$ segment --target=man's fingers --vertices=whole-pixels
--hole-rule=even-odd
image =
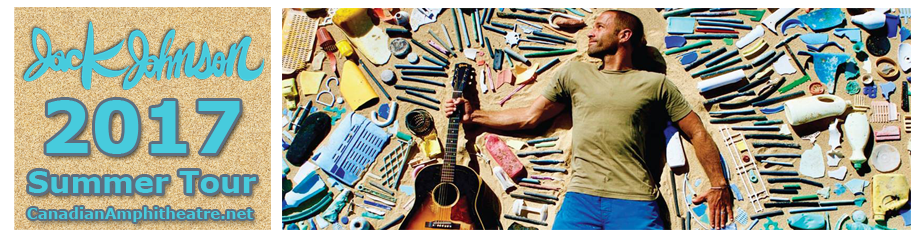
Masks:
[[[703,203],[707,198],[706,199],[707,194],[702,194],[692,199],[692,203],[697,205]]]
[[[731,206],[726,206],[727,212],[728,212],[727,216],[730,221],[733,221],[734,219],[733,210]]]
[[[711,220],[711,228],[715,229],[718,224],[718,215],[717,213],[718,209],[711,206],[710,205],[709,212]]]

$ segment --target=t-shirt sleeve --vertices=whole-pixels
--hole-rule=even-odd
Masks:
[[[675,84],[666,78],[663,81],[659,96],[672,122],[676,122],[689,114],[692,109]]]
[[[553,102],[564,103],[568,103],[571,99],[570,90],[567,85],[568,79],[567,69],[572,65],[567,64],[562,66],[555,73],[544,88],[542,95],[549,100]]]

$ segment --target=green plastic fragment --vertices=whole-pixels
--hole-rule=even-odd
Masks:
[[[775,221],[774,221],[769,217],[767,217],[767,222],[766,222],[763,224],[764,230],[783,230],[783,229],[779,227],[779,223]]]
[[[765,13],[766,10],[746,10],[742,9],[737,13],[744,15],[751,16],[750,20],[755,22],[760,21]]]
[[[800,85],[810,80],[810,79],[809,75],[803,75],[802,77],[780,88],[779,91],[780,93],[784,93],[791,90]]]
[[[722,39],[726,44],[727,45],[732,45],[734,44],[734,40],[731,38],[724,38]]]
[[[551,147],[555,146],[556,145],[555,142],[548,142],[544,143],[540,143],[535,145],[536,148]]]
[[[702,41],[691,44],[686,45],[682,47],[672,49],[665,51],[665,55],[668,55],[693,49],[698,48],[705,46],[711,45],[712,44],[711,40],[705,40],[703,41]]]
[[[850,95],[854,95],[860,93],[861,89],[861,88],[858,82],[854,80],[850,80],[846,85],[846,92]]]
[[[801,185],[799,184],[786,184],[782,186],[784,187],[782,188],[789,189],[801,189]]]
[[[818,199],[818,195],[816,194],[810,194],[812,195],[796,196],[791,198],[791,199],[794,203],[794,201],[813,200]]]

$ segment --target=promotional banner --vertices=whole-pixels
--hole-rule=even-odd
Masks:
[[[910,41],[910,8],[757,8],[623,8],[287,8],[282,25],[273,26],[283,39],[282,68],[282,106],[284,172],[282,178],[282,219],[286,230],[323,229],[673,229],[698,230],[721,229],[910,229]]]
[[[16,8],[14,42],[15,121],[14,218],[15,229],[268,229],[270,225],[270,134],[270,8]]]

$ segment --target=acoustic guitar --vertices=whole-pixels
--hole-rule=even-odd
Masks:
[[[478,174],[468,167],[456,164],[458,133],[464,108],[458,108],[449,118],[449,122],[443,163],[426,167],[419,172],[415,181],[416,199],[412,209],[407,215],[406,220],[401,224],[400,229],[430,230],[465,229],[483,229],[483,224],[477,207],[483,182]],[[457,63],[454,69],[452,82],[454,99],[462,96],[465,87],[473,83],[475,74],[472,66],[466,63]]]

